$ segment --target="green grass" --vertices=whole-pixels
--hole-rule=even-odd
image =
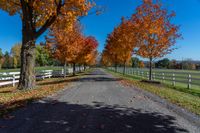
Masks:
[[[165,69],[153,69],[153,72],[151,72],[156,74],[156,81],[161,81],[162,83],[162,79],[158,79],[158,74],[160,78],[164,77],[162,75],[163,72],[165,75],[165,79],[166,79],[164,83],[168,85],[172,85],[172,81],[169,80],[172,80],[172,76],[174,72],[176,79],[176,87],[179,88],[183,88],[187,89],[188,75],[191,74],[192,78],[192,80],[191,85],[192,83],[191,89],[195,91],[200,91],[200,71],[196,70],[181,70]],[[130,71],[133,70],[136,72],[137,71],[144,72],[144,75],[146,79],[147,77],[147,72],[149,72],[149,69],[139,69],[127,68],[127,72],[129,69]],[[140,80],[142,77],[135,74],[134,76],[137,76]],[[118,69],[119,71],[119,68]]]
[[[188,90],[181,88],[177,87],[175,88],[168,85],[162,84],[163,85],[158,85],[147,83],[140,82],[141,78],[136,77],[128,75],[123,75],[119,73],[116,73],[110,70],[105,70],[108,72],[116,76],[124,79],[127,83],[135,86],[141,89],[143,89],[159,96],[169,101],[190,111],[196,114],[200,115],[200,96],[198,90],[197,92],[194,90]]]

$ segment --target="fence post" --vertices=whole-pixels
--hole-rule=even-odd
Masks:
[[[174,88],[176,84],[175,79],[175,75],[174,72],[172,76],[174,76],[172,78]]]
[[[192,88],[191,87],[191,83],[192,81],[190,73],[188,76],[188,89]]]
[[[15,75],[13,75],[13,87],[15,87]]]
[[[53,72],[49,71],[49,78],[51,78],[52,73]]]
[[[165,81],[165,75],[166,74],[162,73],[162,79],[164,83]]]
[[[43,81],[45,78],[45,73],[43,71],[42,76]]]
[[[156,80],[156,77],[154,72],[153,75],[153,80]]]
[[[62,69],[61,74],[62,75],[64,75],[64,69]]]

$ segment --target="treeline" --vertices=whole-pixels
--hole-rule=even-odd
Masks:
[[[200,67],[200,62],[197,62],[190,59],[186,59],[181,61],[176,60],[172,59],[174,60],[169,60],[168,58],[164,58],[164,59],[158,61],[154,63],[154,67],[157,68],[173,69],[177,69],[190,70],[198,70]]]
[[[200,68],[200,61],[194,61],[190,59],[180,60],[182,61],[173,59],[171,60],[167,58],[163,58],[163,59],[156,61],[155,60],[152,64],[152,68],[165,69],[175,69],[192,70],[199,70]],[[131,64],[128,66],[135,68],[149,68],[149,62],[147,61],[143,61],[136,57],[132,57],[131,60]]]
[[[10,51],[6,51],[4,54],[2,51],[2,49],[0,49],[0,68],[6,69],[13,68],[20,68],[21,64],[21,55],[20,57],[21,51],[21,46],[22,46],[19,42],[12,47]],[[53,65],[56,66],[61,65],[60,61],[57,60],[51,57],[50,53],[46,47],[45,44],[41,43],[42,44],[36,45],[36,52],[35,50],[36,56],[36,66],[49,66]]]
[[[152,80],[152,73],[153,61],[166,55],[172,52],[176,48],[172,47],[176,44],[176,40],[182,36],[178,32],[180,27],[172,23],[172,18],[174,18],[175,14],[174,12],[170,12],[163,8],[161,3],[159,1],[147,0],[143,0],[143,3],[137,7],[135,12],[132,16],[127,19],[126,20],[123,16],[120,25],[116,26],[111,34],[108,35],[105,48],[102,54],[102,58],[101,63],[107,66],[115,66],[115,70],[117,70],[117,66],[124,66],[123,72],[125,75],[125,67],[130,64],[131,57],[134,55],[137,55],[143,58],[149,59],[149,80]]]

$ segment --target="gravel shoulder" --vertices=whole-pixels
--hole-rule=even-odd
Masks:
[[[97,69],[80,79],[72,81],[73,82],[71,87],[59,92],[55,95],[33,103],[23,108],[16,111],[11,114],[15,118],[7,120],[0,118],[0,133],[71,133],[190,133],[199,133],[200,131],[199,127],[195,126],[190,122],[180,115],[169,109],[160,103],[156,102],[136,89],[124,86],[119,83],[120,79],[111,76],[100,69]]]

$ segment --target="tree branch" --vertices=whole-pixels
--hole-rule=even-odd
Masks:
[[[61,9],[64,5],[64,3],[62,3],[62,0],[60,0],[59,3],[54,3],[57,5],[56,14],[52,16],[49,17],[49,18],[45,23],[35,34],[34,38],[37,38],[42,34],[56,21],[57,17],[61,12]]]

